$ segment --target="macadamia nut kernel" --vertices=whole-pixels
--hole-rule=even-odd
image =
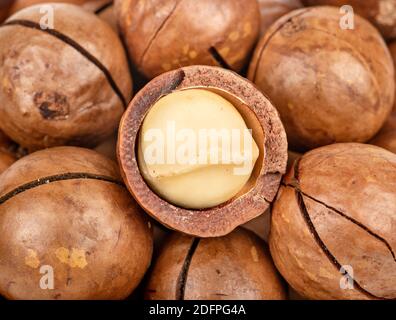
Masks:
[[[251,135],[242,116],[232,104],[221,96],[207,90],[197,89],[189,89],[172,93],[158,100],[149,111],[142,125],[139,142],[139,153],[138,158],[140,169],[147,183],[160,195],[176,205],[189,208],[201,209],[215,206],[227,201],[237,194],[249,180],[259,153],[258,147]],[[152,138],[159,133],[159,139]]]

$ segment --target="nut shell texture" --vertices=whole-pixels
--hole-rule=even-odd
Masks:
[[[329,7],[313,7],[294,11],[278,20],[263,37],[257,48],[249,70],[249,77],[271,100],[279,111],[287,132],[290,146],[295,151],[302,151],[337,142],[366,142],[376,134],[384,123],[393,106],[395,85],[393,63],[386,45],[378,31],[367,21],[356,15],[355,20],[355,30],[344,30],[340,28],[340,14],[337,8]]]
[[[150,79],[164,72],[184,66],[202,64],[200,65],[222,66],[227,65],[235,71],[240,71],[246,63],[258,37],[260,20],[259,8],[256,0],[161,0],[148,1],[128,0],[116,0],[115,6],[121,31],[126,42],[131,59],[140,72]]]
[[[300,0],[258,0],[259,5],[260,9],[261,19],[261,24],[260,31],[262,36],[268,29],[277,19],[293,10],[298,9],[302,7]]]
[[[128,297],[140,282],[150,263],[152,251],[152,236],[150,227],[142,212],[120,181],[117,166],[111,161],[91,150],[69,147],[60,147],[34,153],[18,161],[0,176],[0,229],[2,235],[0,239],[0,294],[9,299],[122,299]],[[54,290],[43,290],[40,285],[43,275],[39,272],[43,266],[49,266],[53,269]]]
[[[251,232],[240,227],[230,234],[224,237],[198,240],[181,234],[174,233],[164,245],[149,277],[145,293],[146,299],[157,300],[273,300],[279,300],[287,298],[283,283],[274,266],[265,243]]]
[[[154,79],[143,89],[138,93],[130,104],[120,124],[118,146],[118,154],[121,171],[125,182],[132,194],[141,206],[152,216],[166,226],[184,233],[201,237],[209,237],[225,235],[240,225],[262,214],[273,200],[278,189],[281,177],[286,170],[287,158],[287,144],[285,132],[276,110],[265,96],[248,81],[231,71],[215,67],[203,66],[192,66],[179,69],[162,75]],[[151,190],[141,176],[137,162],[136,148],[138,133],[147,112],[154,103],[162,96],[176,90],[188,89],[194,87],[204,89],[217,89],[235,97],[244,104],[250,117],[255,119],[261,125],[257,130],[263,132],[264,136],[261,142],[254,138],[263,151],[256,163],[260,168],[254,183],[247,192],[219,206],[204,210],[190,210],[174,206],[162,199]]]
[[[394,105],[393,111],[383,127],[382,127],[380,131],[369,143],[379,146],[388,150],[396,154],[396,105]],[[389,49],[395,65],[396,59],[396,42],[394,41],[389,45]]]
[[[311,299],[396,299],[396,289],[396,155],[379,147],[350,143],[348,144],[336,144],[311,151],[302,157],[290,171],[285,178],[273,208],[270,241],[271,254],[278,269],[291,286],[300,294]],[[341,289],[340,283],[346,276],[339,271],[343,265],[353,280],[354,290]]]
[[[86,146],[93,146],[105,139],[115,131],[124,109],[132,94],[132,86],[125,53],[116,33],[104,22],[93,14],[77,6],[66,4],[52,4],[54,11],[54,29],[40,29],[41,14],[39,5],[27,8],[10,17],[0,28],[0,107],[1,129],[15,141],[31,150],[41,149],[47,147],[68,144]]]
[[[333,6],[340,7],[344,5],[349,5],[353,7],[355,13],[356,13],[367,19],[371,22],[380,30],[384,37],[388,39],[396,37],[396,2],[392,0],[322,0],[302,0],[307,5],[329,5]]]
[[[396,110],[394,110],[388,119],[384,126],[376,136],[370,142],[370,144],[373,144],[388,150],[394,153],[396,153]]]
[[[11,12],[14,13],[18,11],[27,7],[39,4],[53,3],[57,3],[61,2],[62,3],[66,3],[78,5],[82,5],[92,0],[50,0],[52,1],[44,0],[15,0],[12,5]]]

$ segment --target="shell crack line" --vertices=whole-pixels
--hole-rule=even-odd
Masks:
[[[377,234],[366,226],[358,221],[347,215],[343,212],[331,206],[330,206],[323,202],[308,195],[301,191],[300,192],[301,194],[306,197],[323,206],[332,211],[351,222],[359,227],[384,244],[390,252],[392,256],[395,263],[396,263],[396,259],[395,254],[390,245],[384,238]]]
[[[168,21],[172,16],[182,1],[183,0],[178,0],[180,1],[177,1],[172,9],[165,19],[164,19],[159,27],[151,38],[140,59],[140,65],[143,62],[148,51],[149,51],[158,35],[160,32],[164,27]]]
[[[262,47],[259,53],[257,63],[255,67],[254,74],[253,72],[252,82],[256,83],[256,79],[257,73],[262,56],[265,50],[269,44],[271,40],[278,32],[284,28],[284,26],[294,19],[305,14],[310,11],[312,10],[308,8],[307,8],[302,11],[292,16],[287,20],[283,23],[275,30],[273,32],[268,38],[264,45]]]
[[[315,240],[323,252],[334,266],[339,270],[341,270],[342,266],[340,262],[336,258],[330,251],[325,244],[319,235],[310,217],[308,210],[304,201],[303,196],[298,190],[294,189],[298,204],[301,213],[304,219],[307,224],[309,229]],[[359,291],[363,292],[362,293],[374,298],[383,300],[386,298],[376,296],[365,289],[346,271],[346,273],[354,282]]]
[[[330,205],[329,205],[322,201],[302,191],[299,181],[299,169],[300,159],[295,162],[294,167],[294,172],[293,183],[289,184],[282,183],[283,186],[294,188],[300,194],[321,205],[332,211],[345,219],[346,219],[354,224],[384,244],[392,255],[394,262],[396,262],[396,256],[391,246],[387,241],[387,240],[382,237],[368,227],[362,223],[351,217],[344,212]]]
[[[96,9],[94,13],[97,15],[101,14],[104,11],[109,8],[113,5],[113,1],[111,1],[109,2],[104,4],[100,7],[97,9]]]
[[[209,48],[209,52],[210,54],[213,58],[218,64],[221,67],[229,70],[233,70],[231,67],[221,55],[217,49],[213,46]]]
[[[36,188],[40,186],[45,185],[56,182],[62,181],[83,179],[92,180],[96,180],[113,183],[120,186],[124,187],[123,183],[113,178],[101,175],[92,174],[86,173],[64,173],[66,174],[61,174],[40,178],[36,180],[26,183],[12,190],[4,195],[0,197],[0,205],[10,200],[15,196],[20,194],[26,191]]]
[[[185,296],[185,290],[188,274],[189,268],[194,254],[199,244],[200,240],[199,238],[194,238],[194,239],[184,261],[181,271],[177,280],[176,295],[176,300],[184,300]]]
[[[109,70],[95,57],[84,48],[75,41],[69,37],[62,33],[54,29],[42,29],[38,23],[32,21],[26,20],[12,20],[0,25],[0,27],[11,26],[19,26],[37,30],[48,34],[54,37],[72,47],[93,64],[102,71],[106,78],[108,82],[117,96],[118,96],[122,103],[124,108],[126,108],[127,104],[126,100],[122,93],[120,89],[113,78]]]

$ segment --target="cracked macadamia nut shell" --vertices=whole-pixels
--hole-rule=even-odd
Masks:
[[[265,212],[273,200],[278,189],[281,177],[286,170],[287,158],[287,144],[285,132],[277,112],[270,102],[252,83],[233,72],[218,67],[200,66],[190,66],[166,73],[154,79],[141,90],[132,101],[122,119],[119,130],[118,149],[118,157],[122,175],[127,186],[134,197],[144,210],[167,227],[188,234],[201,237],[211,237],[224,235],[230,232],[238,226],[247,222]],[[145,182],[140,172],[137,160],[136,148],[140,129],[147,113],[157,100],[173,91],[197,88],[211,91],[228,100],[240,112],[252,134],[259,148],[260,154],[250,179],[238,195],[227,202],[213,208],[198,210],[187,209],[175,206],[159,197]]]
[[[259,6],[260,7],[261,21],[260,34],[263,35],[268,29],[277,19],[293,10],[298,9],[302,7],[300,0],[258,0]]]
[[[40,149],[52,146],[67,145],[94,146],[112,134],[116,129],[125,107],[132,95],[132,85],[126,57],[122,44],[117,35],[107,24],[93,14],[75,5],[63,4],[52,4],[54,29],[40,29],[42,14],[39,5],[27,8],[10,17],[0,28],[0,107],[1,129],[16,142],[30,150]]]
[[[128,297],[142,279],[150,263],[152,251],[152,230],[143,212],[133,200],[122,183],[115,163],[93,151],[74,147],[59,147],[36,152],[19,160],[0,176],[0,294],[9,299],[122,299]],[[43,283],[50,283],[52,278],[54,286],[51,290],[42,289]],[[52,276],[47,272],[39,271],[51,269],[54,277],[45,279],[45,275]]]
[[[396,37],[396,1],[392,0],[302,0],[305,5],[311,5],[315,6],[322,5],[326,5],[335,6],[340,8],[345,5],[352,6],[354,13],[358,14],[367,19],[372,23],[380,30],[384,37],[388,39]],[[341,14],[344,15],[345,11]]]
[[[194,65],[228,66],[235,71],[240,71],[248,61],[250,53],[256,42],[259,33],[260,15],[257,0],[156,0],[152,1],[124,0],[115,0],[116,13],[121,32],[127,45],[129,54],[134,64],[140,72],[150,79],[160,74],[183,66]]]
[[[285,177],[273,207],[270,237],[270,250],[277,268],[289,284],[301,295],[310,299],[396,299],[396,155],[379,147],[361,144],[346,143],[332,145],[313,150],[302,157]],[[342,266],[347,273],[343,272]]]
[[[151,300],[279,300],[286,299],[284,284],[274,266],[270,255],[265,243],[251,232],[242,228],[238,228],[227,236],[218,238],[200,239],[191,237],[177,233],[172,234],[167,240],[162,248],[149,276],[145,292],[145,298]]]
[[[359,16],[355,16],[355,29],[347,30],[340,28],[340,14],[337,8],[329,7],[313,7],[294,11],[281,18],[271,26],[257,47],[249,71],[249,77],[271,100],[279,111],[288,136],[290,148],[296,151],[302,151],[337,142],[366,142],[377,133],[390,113],[394,102],[395,83],[393,62],[386,45],[378,31],[367,21]]]

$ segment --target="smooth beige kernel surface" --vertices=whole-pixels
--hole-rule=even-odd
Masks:
[[[196,209],[210,208],[223,203],[229,200],[239,193],[249,179],[259,154],[259,150],[238,110],[228,101],[219,95],[203,89],[189,89],[174,92],[158,100],[149,111],[144,120],[139,137],[138,156],[139,168],[145,180],[157,194],[172,204],[185,208]],[[220,134],[211,138],[210,130],[219,133],[223,132],[233,142],[223,143]],[[228,155],[230,160],[224,160],[223,155]],[[232,138],[232,132],[240,134]],[[157,147],[161,145],[161,152]],[[243,173],[239,170],[244,167]],[[173,127],[173,131],[168,129]]]

